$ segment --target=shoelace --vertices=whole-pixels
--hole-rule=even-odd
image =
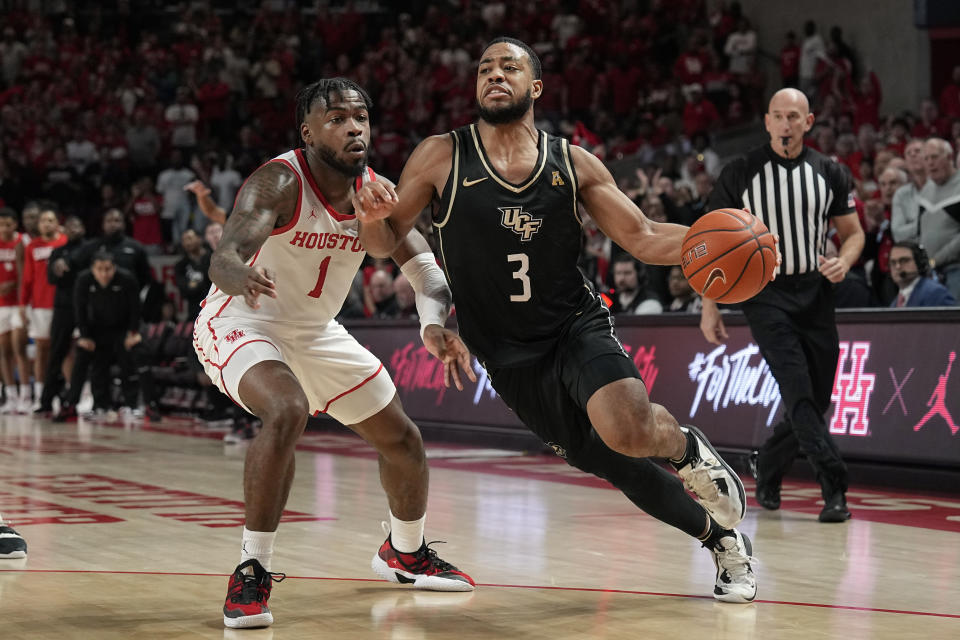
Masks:
[[[715,551],[718,560],[718,564],[726,571],[733,581],[745,578],[752,573],[752,564],[758,563],[756,558],[741,553],[737,545],[734,548],[721,551]]]
[[[286,574],[279,572],[270,572],[264,571],[262,577],[258,577],[256,572],[249,574],[240,574],[240,580],[236,582],[229,595],[231,602],[263,602],[269,591],[270,582],[281,582],[286,578]]]
[[[414,573],[421,573],[433,566],[440,572],[453,571],[458,570],[455,566],[439,558],[436,551],[429,546],[433,544],[444,544],[446,541],[432,541],[424,546],[412,555],[416,558],[416,562],[409,567]]]
[[[709,500],[714,500],[718,499],[720,494],[717,485],[710,476],[711,467],[705,466],[703,462],[699,462],[700,466],[695,466],[685,479],[687,485],[699,498]]]

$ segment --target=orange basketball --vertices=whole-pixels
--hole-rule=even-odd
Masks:
[[[774,238],[762,221],[744,210],[727,208],[709,212],[696,221],[687,232],[682,245],[681,267],[692,288],[701,295],[721,303],[736,303],[749,299],[761,291],[772,278],[776,263],[776,251]]]

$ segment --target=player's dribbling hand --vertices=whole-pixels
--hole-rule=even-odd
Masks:
[[[247,276],[244,286],[243,294],[246,304],[253,309],[260,309],[260,304],[258,299],[260,295],[266,295],[273,298],[277,297],[274,275],[271,271],[262,266],[256,266],[248,269]]]
[[[355,214],[361,223],[367,223],[387,218],[398,201],[397,195],[392,185],[383,181],[375,180],[369,182],[365,182],[359,190],[354,193],[352,200]]]
[[[424,329],[423,336],[424,344],[428,351],[444,363],[444,383],[446,387],[450,387],[451,377],[458,390],[463,390],[462,380],[460,370],[464,372],[471,382],[477,382],[476,376],[471,366],[471,356],[468,349],[457,334],[436,324],[430,324]]]
[[[818,268],[821,274],[833,283],[837,283],[843,280],[848,270],[847,262],[839,257],[835,257],[827,258],[822,255],[818,256]]]
[[[704,298],[701,313],[701,317],[700,328],[706,340],[713,344],[719,345],[729,338],[719,310],[714,301]]]

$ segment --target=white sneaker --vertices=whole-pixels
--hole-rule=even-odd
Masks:
[[[32,414],[32,407],[33,403],[32,398],[28,395],[21,395],[17,402],[17,407],[16,412],[19,414]]]
[[[717,573],[713,596],[720,601],[734,603],[749,603],[755,599],[757,590],[755,575],[752,569],[751,562],[757,562],[752,556],[752,544],[748,536],[733,529],[730,535],[723,536],[712,550]]]
[[[0,414],[13,414],[17,412],[18,406],[18,400],[13,397],[8,397],[4,404],[0,408]]]
[[[695,494],[702,505],[719,525],[725,529],[732,529],[744,518],[746,507],[745,490],[742,482],[734,471],[719,455],[701,431],[695,427],[688,425],[680,427],[682,431],[692,433],[696,443],[696,449],[686,465],[677,469],[679,475],[687,489]]]

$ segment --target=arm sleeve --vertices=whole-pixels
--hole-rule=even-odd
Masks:
[[[711,211],[723,208],[740,208],[744,206],[742,199],[738,194],[740,190],[738,183],[738,177],[743,175],[746,169],[746,159],[740,158],[726,165],[721,172],[707,202],[706,210]]]

